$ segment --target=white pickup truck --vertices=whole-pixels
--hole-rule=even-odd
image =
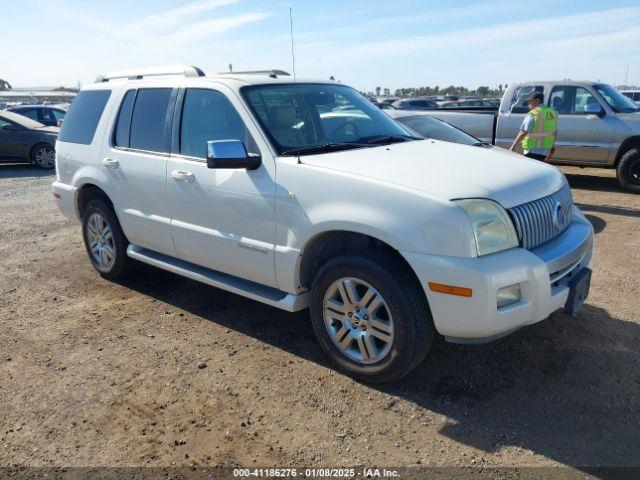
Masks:
[[[234,73],[206,76],[194,67],[113,72],[82,88],[66,116],[56,146],[56,175],[52,193],[62,213],[80,222],[89,260],[104,279],[122,278],[137,260],[288,311],[310,309],[313,328],[324,350],[344,372],[368,381],[388,381],[406,374],[423,361],[435,332],[456,343],[486,342],[547,318],[557,308],[571,313],[585,301],[589,287],[593,227],[572,203],[571,191],[563,174],[553,167],[507,151],[415,137],[349,86],[327,81],[294,81],[282,71]]]
[[[544,93],[545,104],[554,108],[558,113],[558,135],[555,154],[552,159],[553,163],[595,167],[616,168],[619,185],[640,193],[640,107],[609,85],[593,82],[555,81],[510,84],[505,92],[497,113],[490,110],[470,112],[437,110],[423,112],[435,116],[486,142],[509,149],[528,111],[526,99],[533,90]]]

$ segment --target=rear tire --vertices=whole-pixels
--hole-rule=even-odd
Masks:
[[[617,178],[620,185],[624,188],[640,194],[640,147],[633,147],[626,152],[621,158],[617,167]]]
[[[55,168],[55,148],[48,144],[37,144],[32,150],[30,156],[30,160],[35,167],[39,169],[46,170],[51,170]]]
[[[100,198],[91,199],[83,210],[82,231],[85,246],[92,264],[102,277],[109,280],[116,280],[126,277],[131,271],[133,261],[127,256],[126,251],[129,244],[121,228],[117,218],[111,206]]]
[[[311,317],[314,331],[323,349],[340,370],[357,379],[374,383],[393,381],[401,378],[420,364],[429,350],[434,334],[434,327],[425,296],[412,272],[395,257],[381,250],[368,250],[361,254],[340,256],[331,260],[321,267],[313,283],[311,294]]]

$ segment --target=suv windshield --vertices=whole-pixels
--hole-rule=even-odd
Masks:
[[[640,108],[630,99],[619,92],[619,91],[608,85],[603,84],[593,85],[596,90],[604,99],[611,108],[613,110],[618,113],[626,113],[640,111]]]
[[[280,155],[298,155],[313,154],[329,151],[368,147],[384,144],[407,141],[418,139],[352,88],[341,85],[323,84],[270,84],[244,87],[241,92]]]

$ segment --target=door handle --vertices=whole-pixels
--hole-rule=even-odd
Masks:
[[[171,175],[174,180],[178,182],[187,183],[193,183],[195,179],[194,173],[187,171],[175,170],[171,172]]]
[[[109,158],[105,158],[101,161],[103,165],[108,168],[115,169],[119,168],[119,164],[118,160]]]

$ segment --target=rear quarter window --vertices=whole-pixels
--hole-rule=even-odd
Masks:
[[[111,93],[111,90],[88,90],[79,92],[73,101],[65,117],[58,139],[64,142],[83,144],[88,145],[92,143],[96,129]]]

